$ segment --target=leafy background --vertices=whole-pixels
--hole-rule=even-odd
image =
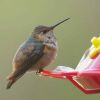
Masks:
[[[59,51],[58,56],[54,64],[49,65],[47,69],[52,69],[59,65],[71,66],[71,67],[75,68],[84,51],[91,45],[90,40],[93,36],[99,36],[100,28],[100,1],[98,0],[0,0],[0,100],[54,100],[68,100],[66,99],[75,100],[99,100],[100,98],[99,94],[91,95],[87,95],[81,92],[68,81],[43,77],[36,76],[33,72],[25,74],[19,81],[18,80],[10,90],[6,90],[5,88],[7,83],[6,80],[6,76],[10,73],[12,69],[12,64],[11,66],[13,56],[16,50],[21,43],[31,34],[32,30],[32,28],[36,26],[41,24],[46,25],[52,25],[61,20],[67,18],[65,17],[70,17],[71,19],[65,23],[64,23],[55,29],[55,34],[58,40],[59,46]]]

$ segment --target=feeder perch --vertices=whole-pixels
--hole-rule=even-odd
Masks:
[[[73,84],[79,89],[85,93],[87,94],[91,94],[100,93],[100,36],[99,38],[93,37],[91,41],[92,43],[92,45],[84,54],[76,68],[77,69],[71,69],[73,68],[63,66],[59,66],[55,69],[50,71],[46,70],[42,71],[41,74],[41,75],[46,76],[52,77],[55,78],[63,79],[68,80]]]

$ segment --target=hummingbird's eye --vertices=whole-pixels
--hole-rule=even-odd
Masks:
[[[46,34],[47,32],[47,30],[44,30],[43,33]]]

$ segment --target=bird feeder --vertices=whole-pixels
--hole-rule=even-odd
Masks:
[[[85,93],[87,94],[91,94],[100,93],[100,37],[98,38],[94,37],[91,39],[92,45],[89,49],[89,50],[85,52],[82,58],[76,68],[77,69],[71,69],[73,68],[63,66],[59,66],[55,69],[50,71],[46,70],[42,71],[41,74],[41,75],[46,76],[52,77],[55,78],[63,79],[68,80],[73,84],[79,89]]]

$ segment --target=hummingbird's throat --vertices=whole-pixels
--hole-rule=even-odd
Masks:
[[[55,37],[53,33],[49,32],[50,33],[46,34],[44,39],[43,44],[48,46],[52,48],[57,48],[58,47],[56,38]]]

